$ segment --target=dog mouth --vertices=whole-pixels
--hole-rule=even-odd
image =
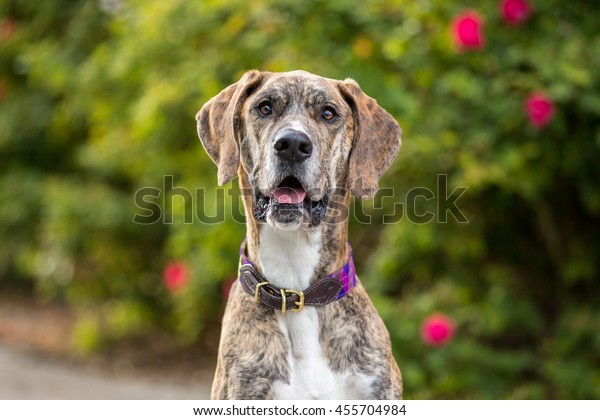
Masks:
[[[289,176],[283,180],[271,194],[273,199],[279,204],[288,204],[297,205],[301,203],[305,200],[307,194],[305,189],[297,178]]]
[[[299,222],[313,226],[318,226],[321,222],[326,214],[328,198],[324,194],[320,199],[312,200],[313,196],[319,197],[313,194],[294,176],[287,176],[274,188],[270,191],[268,195],[264,195],[259,192],[255,192],[255,205],[253,213],[255,219],[260,222],[266,222],[270,217],[275,223],[286,225]]]

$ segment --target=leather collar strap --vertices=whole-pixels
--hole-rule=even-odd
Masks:
[[[357,285],[357,279],[353,259],[352,249],[348,243],[349,258],[345,266],[317,281],[302,291],[279,288],[266,281],[258,272],[244,252],[246,240],[244,240],[240,249],[239,281],[246,292],[254,296],[255,300],[266,306],[284,313],[289,310],[294,311],[301,311],[304,306],[323,306],[347,295]]]

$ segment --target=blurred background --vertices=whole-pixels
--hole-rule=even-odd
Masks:
[[[220,200],[218,193],[236,196],[237,181],[217,189],[215,168],[198,141],[194,116],[204,103],[251,68],[281,72],[300,68],[333,79],[353,78],[401,123],[404,133],[401,153],[380,184],[395,189],[394,198],[357,203],[372,222],[350,215],[350,236],[360,277],[389,328],[405,385],[405,398],[457,398],[600,399],[600,21],[597,1],[549,0],[362,0],[358,1],[192,0],[4,0],[0,5],[0,349],[33,347],[53,364],[67,361],[135,376],[141,371],[178,372],[210,384],[223,308],[229,284],[235,279],[239,246],[246,228],[231,216],[240,209],[237,200]],[[416,213],[436,215],[430,223],[414,223],[404,217],[382,220],[411,189],[424,187],[455,202],[469,223],[461,223],[432,200],[418,199]],[[149,187],[161,193],[149,200],[162,208],[160,221],[149,224],[133,223],[136,214],[146,214],[133,201],[137,190]],[[224,222],[211,224],[192,217],[200,207],[209,215],[224,214]],[[207,192],[189,201],[180,190]],[[438,173],[447,175],[448,187],[438,188]],[[450,194],[460,187],[468,188],[461,196]],[[165,186],[165,175],[172,175],[172,185]]]

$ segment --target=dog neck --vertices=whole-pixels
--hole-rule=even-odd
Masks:
[[[267,224],[261,227],[259,237],[260,241],[258,254],[264,277],[273,284],[289,289],[302,290],[308,288],[320,262],[321,241],[322,233],[319,228],[308,231],[302,229],[287,231],[272,227]]]
[[[297,290],[304,290],[312,283],[344,266],[348,260],[347,231],[347,222],[345,215],[341,215],[344,219],[323,223],[319,226],[306,229],[302,228],[295,230],[283,230],[264,223],[258,223],[252,216],[252,201],[251,197],[244,196],[244,203],[246,211],[247,229],[247,255],[254,263],[256,268],[263,277],[271,283],[279,287]],[[349,201],[349,195],[342,198],[347,205]],[[241,186],[244,187],[244,183],[241,179]]]

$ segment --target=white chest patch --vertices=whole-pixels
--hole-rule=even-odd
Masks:
[[[335,373],[331,371],[323,354],[319,336],[320,330],[317,309],[312,307],[306,307],[300,312],[278,313],[279,325],[289,344],[288,362],[290,369],[290,382],[276,381],[273,385],[274,399],[366,399],[373,379],[361,374]],[[309,233],[303,230],[286,231],[265,225],[261,232],[259,257],[267,280],[278,287],[299,290],[306,290],[319,261],[320,253],[320,230]]]

